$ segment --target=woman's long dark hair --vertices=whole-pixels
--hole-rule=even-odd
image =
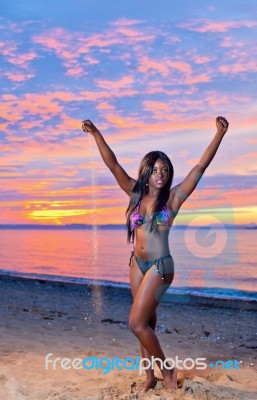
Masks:
[[[134,242],[134,232],[131,231],[130,222],[130,217],[136,208],[139,202],[148,192],[148,186],[146,186],[150,177],[153,172],[153,170],[156,160],[160,158],[165,164],[168,169],[169,175],[168,181],[164,187],[161,190],[158,197],[155,202],[152,209],[153,215],[150,227],[149,232],[156,231],[156,219],[158,212],[160,212],[169,199],[170,189],[173,180],[174,172],[173,166],[170,160],[164,152],[158,151],[153,151],[146,154],[142,160],[139,167],[138,178],[132,190],[129,204],[126,213],[127,223],[126,221],[127,235],[127,242],[130,243]],[[130,240],[132,235],[132,242]]]

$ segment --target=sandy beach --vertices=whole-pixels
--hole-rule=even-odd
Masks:
[[[199,370],[195,368],[188,370],[183,369],[178,372],[179,387],[177,391],[169,391],[164,388],[160,372],[156,366],[157,386],[143,395],[137,395],[138,387],[144,380],[145,375],[134,369],[114,369],[105,374],[103,369],[64,369],[57,362],[55,370],[51,362],[46,370],[46,354],[52,353],[51,359],[59,358],[82,359],[93,357],[100,359],[104,357],[121,359],[141,357],[139,343],[128,327],[128,319],[132,301],[130,291],[126,289],[93,285],[84,285],[18,278],[2,275],[0,281],[1,286],[0,355],[0,400],[35,400],[130,399],[179,399],[186,400],[247,399],[252,400],[257,399],[256,338],[257,318],[255,306],[240,302],[237,307],[229,308],[229,302],[207,304],[203,302],[194,303],[162,302],[158,308],[157,334],[165,352],[166,357],[173,358],[177,355],[180,359],[193,358],[206,358],[206,362],[215,364],[216,360],[236,360],[241,362],[236,369],[233,362],[229,369],[222,369],[221,365]]]

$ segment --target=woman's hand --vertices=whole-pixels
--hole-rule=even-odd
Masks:
[[[222,116],[218,116],[216,119],[217,132],[223,135],[227,132],[229,125],[228,121],[223,117]]]
[[[89,120],[86,120],[82,121],[82,129],[84,132],[88,132],[94,136],[98,131],[98,130],[93,123]]]

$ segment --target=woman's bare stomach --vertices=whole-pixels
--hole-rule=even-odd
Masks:
[[[155,260],[163,256],[170,254],[170,251],[168,241],[168,237],[170,228],[159,229],[159,233],[150,233],[145,230],[141,227],[137,229],[136,234],[136,238],[135,255],[142,260],[146,261],[149,260]]]

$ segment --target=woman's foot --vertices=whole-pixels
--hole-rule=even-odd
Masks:
[[[145,393],[150,389],[155,387],[157,382],[156,378],[154,377],[152,378],[147,378],[145,382],[141,385],[140,384],[139,391],[138,390],[137,394]]]
[[[177,370],[178,369],[174,368],[171,370],[166,370],[165,374],[163,376],[164,381],[164,385],[166,389],[171,389],[175,390],[178,389],[177,380]]]

